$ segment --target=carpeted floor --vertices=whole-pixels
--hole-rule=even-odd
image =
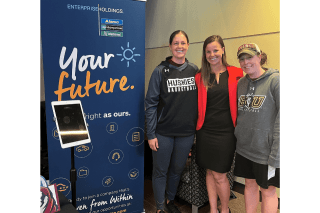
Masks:
[[[144,191],[145,193],[144,198],[144,204],[145,212],[148,213],[155,213],[156,211],[155,201],[153,195],[152,184],[151,180],[147,179],[145,179],[144,186]],[[229,207],[232,213],[243,213],[247,212],[245,210],[244,195],[236,191],[233,191],[237,198],[230,201],[229,203]],[[182,213],[192,213],[192,206],[186,202],[185,201],[176,199],[175,203],[179,208]],[[210,210],[209,204],[204,204],[206,205],[202,206],[198,209],[198,213],[208,213]],[[259,203],[258,209],[257,213],[261,212],[261,206]],[[279,208],[277,212],[280,212]]]

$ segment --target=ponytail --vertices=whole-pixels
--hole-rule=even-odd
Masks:
[[[261,66],[267,63],[267,58],[268,60],[267,55],[266,53],[261,51],[261,59],[260,64]]]
[[[266,53],[261,51],[261,59],[260,63],[261,67],[265,64],[267,64],[267,57]]]

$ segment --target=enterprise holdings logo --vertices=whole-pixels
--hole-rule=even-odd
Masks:
[[[113,19],[101,18],[101,36],[114,37],[123,37],[123,20],[117,19]]]

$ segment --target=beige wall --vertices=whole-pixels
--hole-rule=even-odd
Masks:
[[[149,80],[154,68],[163,60],[171,54],[168,46],[170,34],[176,30],[184,30],[188,35],[190,42],[189,50],[186,56],[188,60],[194,63],[200,68],[201,62],[201,54],[203,42],[207,37],[216,34],[221,36],[224,40],[226,48],[227,60],[229,64],[240,67],[236,56],[237,48],[244,43],[256,43],[268,56],[268,64],[265,66],[280,69],[280,0],[257,1],[255,0],[188,0],[148,0],[146,4],[146,48],[145,77],[146,81],[145,92],[147,91]],[[244,183],[244,179],[236,178],[237,182]]]
[[[174,31],[179,29],[185,31],[188,35],[190,42],[189,50],[186,56],[188,60],[200,67],[202,43],[208,36],[216,34],[223,38],[225,43],[228,62],[233,65],[239,66],[236,56],[237,49],[241,44],[251,42],[257,43],[261,50],[267,53],[268,57],[268,67],[280,69],[280,0],[261,1],[249,0],[230,0],[224,1],[214,0],[201,0],[197,1],[187,0],[160,0],[162,1],[148,0],[146,6],[146,91],[150,76],[155,67],[167,56],[171,54],[168,46],[170,34]]]
[[[158,1],[152,0],[148,0],[146,4],[146,49],[150,48],[167,46],[170,33],[178,29],[186,31],[191,42],[202,42],[207,37],[213,34],[218,34],[225,38],[235,37],[275,32],[279,32],[280,28],[279,18],[280,16],[280,0],[259,1],[249,0],[200,0],[196,1],[190,0],[164,0]]]

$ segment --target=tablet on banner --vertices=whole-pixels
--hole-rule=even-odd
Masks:
[[[69,101],[57,101],[51,102],[55,120],[61,145],[62,148],[65,148],[77,146],[91,142],[90,137],[84,115],[82,107],[80,100],[71,100]]]

